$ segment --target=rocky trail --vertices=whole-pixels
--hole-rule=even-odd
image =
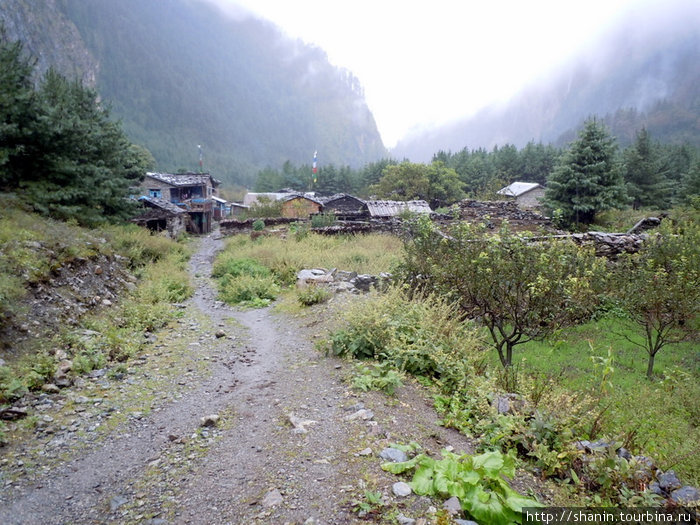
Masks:
[[[184,524],[252,524],[434,523],[437,502],[414,495],[395,495],[392,485],[401,479],[382,471],[380,453],[392,443],[417,442],[432,454],[449,445],[457,451],[471,451],[466,437],[438,426],[431,401],[421,389],[406,383],[393,398],[377,392],[357,392],[349,387],[353,363],[323,356],[312,344],[322,326],[317,315],[294,316],[267,309],[238,311],[217,301],[209,278],[213,259],[224,243],[217,234],[199,239],[199,248],[189,264],[197,292],[183,307],[183,317],[155,337],[147,353],[134,360],[126,374],[106,375],[98,371],[57,394],[40,394],[33,404],[36,426],[29,439],[0,450],[0,524],[82,524],[107,523]],[[358,509],[358,502],[367,502],[367,493],[381,494],[381,501]]]

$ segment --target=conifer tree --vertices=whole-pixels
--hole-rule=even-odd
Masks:
[[[590,224],[594,220],[596,213],[609,209],[621,207],[627,202],[622,179],[616,158],[616,142],[604,125],[595,119],[587,120],[578,138],[564,155],[548,180],[545,203],[566,227],[576,224]]]

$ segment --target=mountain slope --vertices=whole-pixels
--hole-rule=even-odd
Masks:
[[[75,47],[83,47],[96,60],[96,86],[104,100],[108,102],[133,141],[146,146],[155,155],[160,170],[195,169],[198,163],[198,145],[202,144],[205,169],[229,182],[250,183],[256,170],[266,166],[279,166],[286,160],[308,164],[317,149],[320,162],[359,166],[386,154],[373,118],[355,77],[330,65],[323,51],[285,38],[274,26],[255,19],[232,20],[206,3],[194,0],[169,0],[143,2],[139,0],[54,0],[32,6],[33,17],[62,15],[62,22],[48,36],[26,29],[20,33],[31,51],[38,53],[66,34],[64,27],[76,27]],[[0,13],[16,13],[25,2],[12,0],[0,7]]]
[[[413,160],[428,160],[439,150],[457,151],[465,148],[491,147],[508,143],[521,147],[532,140],[563,145],[574,138],[583,120],[593,115],[604,119],[623,146],[631,143],[638,129],[645,125],[654,138],[664,142],[700,144],[700,36],[695,23],[700,17],[696,15],[667,24],[643,25],[637,17],[619,25],[591,50],[578,56],[548,78],[526,88],[504,105],[489,107],[470,117],[447,125],[408,137],[399,143],[392,153],[396,157],[407,157]]]

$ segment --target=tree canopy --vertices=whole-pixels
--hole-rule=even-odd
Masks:
[[[565,225],[593,223],[596,213],[610,209],[623,207],[627,202],[619,166],[616,157],[617,148],[615,140],[604,125],[594,118],[586,122],[577,139],[563,156],[548,180],[545,203],[561,221]]]
[[[22,53],[22,46],[2,38],[0,42],[0,113],[2,131],[0,138],[0,185],[3,190],[15,192],[38,212],[60,219],[74,219],[83,224],[92,224],[126,218],[134,208],[127,198],[131,186],[137,184],[147,169],[153,165],[153,159],[145,149],[130,143],[118,122],[111,120],[108,109],[99,103],[97,93],[76,81],[69,80],[50,69],[35,89],[32,82],[33,63]]]

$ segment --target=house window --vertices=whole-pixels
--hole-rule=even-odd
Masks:
[[[161,190],[162,189],[149,189],[149,197],[154,198],[160,198],[162,197]]]

